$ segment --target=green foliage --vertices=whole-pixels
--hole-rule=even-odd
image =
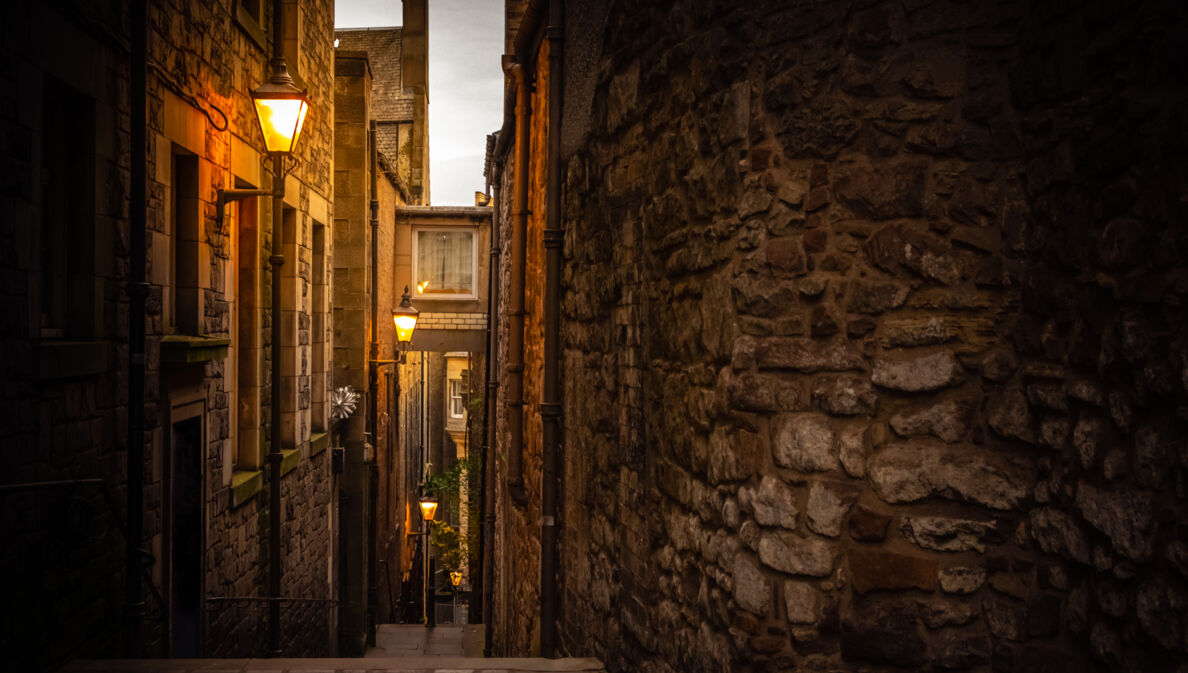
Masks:
[[[481,525],[479,508],[481,477],[478,459],[471,457],[462,459],[447,471],[429,477],[425,483],[426,490],[439,499],[438,518],[433,522],[430,538],[431,544],[438,549],[443,567],[447,570],[457,570],[477,561]],[[448,512],[458,512],[461,505],[461,495],[464,491],[467,495],[466,514],[468,524],[465,537],[444,518]]]

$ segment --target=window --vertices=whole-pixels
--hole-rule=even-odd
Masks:
[[[312,330],[311,340],[313,353],[312,388],[312,432],[326,432],[328,415],[326,399],[328,392],[328,365],[332,358],[327,337],[327,327],[330,322],[328,311],[329,303],[327,280],[329,273],[327,262],[327,227],[314,220],[312,257],[313,303],[311,314]]]
[[[448,382],[448,412],[451,418],[463,418],[465,409],[463,394],[463,383],[461,379],[450,379]]]
[[[175,145],[171,156],[170,211],[170,249],[171,253],[169,293],[170,323],[175,333],[197,335],[204,333],[204,287],[210,272],[209,266],[202,264],[201,216],[203,207],[198,198],[199,167],[198,158]]]
[[[235,18],[237,23],[260,49],[267,49],[267,38],[262,27],[264,23],[263,0],[238,0],[235,4]]]
[[[95,160],[94,103],[92,99],[48,77],[45,82],[41,176],[42,193],[40,307],[42,336],[48,338],[90,338],[95,336],[94,224],[95,184],[94,170]]]
[[[466,228],[415,229],[414,238],[413,272],[417,293],[428,299],[472,299],[476,298],[474,282],[476,274],[476,239],[474,230]]]
[[[254,470],[263,467],[262,450],[260,395],[262,360],[261,345],[262,341],[259,230],[259,199],[249,198],[237,202],[236,234],[237,238],[235,351],[236,355],[236,403],[237,433],[233,464],[238,469]],[[236,188],[253,188],[254,186],[237,179]]]

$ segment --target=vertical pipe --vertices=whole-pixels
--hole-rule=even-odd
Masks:
[[[145,235],[146,226],[147,134],[146,70],[147,64],[147,0],[133,0],[132,5],[132,33],[130,103],[131,130],[130,193],[130,278],[126,290],[129,297],[129,374],[127,448],[127,477],[125,573],[125,656],[132,658],[141,656],[141,625],[144,609],[141,580],[141,540],[143,534],[144,405],[145,299],[148,287],[145,281],[146,266]]]
[[[544,232],[545,262],[544,331],[544,377],[541,408],[542,421],[541,546],[541,655],[547,658],[555,657],[557,641],[557,579],[556,575],[557,549],[556,519],[557,515],[557,455],[559,450],[561,409],[559,383],[560,356],[559,343],[559,316],[563,231],[561,227],[561,179],[560,132],[563,95],[563,31],[562,2],[553,0],[549,4],[547,35],[549,48],[546,225]]]
[[[484,657],[492,656],[493,623],[494,551],[495,498],[494,479],[495,472],[492,454],[497,444],[496,429],[496,414],[492,413],[498,400],[498,311],[500,251],[500,172],[497,168],[494,173],[494,205],[492,214],[490,259],[489,266],[487,332],[488,343],[487,382],[487,400],[484,406],[483,483],[481,555],[482,568],[480,592],[481,598],[481,620],[484,625]]]
[[[282,441],[281,359],[282,321],[281,312],[283,253],[283,204],[284,194],[283,155],[278,153],[273,156],[274,193],[273,198],[273,233],[271,263],[272,269],[271,308],[271,415],[269,464],[270,470],[270,501],[269,510],[270,540],[269,607],[269,651],[272,656],[280,656],[279,622],[280,618],[279,600],[281,581],[281,495]]]
[[[269,467],[270,467],[269,544],[269,652],[274,658],[280,655],[280,600],[282,566],[280,557],[281,543],[281,488],[282,456],[281,344],[282,336],[281,291],[283,258],[283,203],[285,190],[284,155],[276,152],[273,156],[272,252],[270,259],[272,269],[271,306],[271,414]],[[283,8],[281,2],[273,3],[273,53],[271,62],[274,76],[287,72],[283,54]]]
[[[273,156],[274,193],[273,198],[273,234],[271,262],[272,269],[271,332],[271,415],[269,466],[270,470],[270,502],[269,511],[270,533],[269,630],[269,650],[272,656],[280,656],[279,624],[280,616],[279,602],[281,579],[281,486],[282,450],[281,359],[282,321],[281,312],[283,253],[283,204],[284,194],[283,155],[278,153]]]
[[[435,592],[434,588],[435,560],[429,555],[429,539],[428,532],[429,528],[427,524],[426,549],[427,572],[426,591],[427,619],[426,627],[436,627]]]
[[[370,187],[370,338],[368,370],[368,430],[372,451],[369,472],[368,498],[369,502],[368,527],[368,548],[367,641],[370,646],[375,646],[377,611],[377,563],[376,536],[378,473],[378,436],[377,432],[378,398],[378,379],[377,362],[379,355],[378,332],[378,214],[376,121],[371,119],[368,132]]]
[[[510,494],[517,503],[524,504],[526,500],[523,476],[523,401],[525,276],[529,148],[529,120],[528,91],[529,83],[524,63],[513,63],[506,68],[515,82],[517,92],[516,109],[516,156],[514,173],[513,218],[511,241],[511,271],[509,304],[508,377],[507,423],[509,427],[510,441],[508,456],[508,486]]]

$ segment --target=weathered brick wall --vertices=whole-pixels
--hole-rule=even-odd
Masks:
[[[1185,507],[1183,256],[1183,79],[1167,67],[1186,34],[1183,10],[1169,2],[1049,3],[852,2],[617,4],[608,16],[589,138],[566,164],[564,339],[565,422],[561,627],[565,651],[602,657],[611,670],[880,670],[885,666],[1006,671],[1173,670],[1185,656]],[[532,537],[505,501],[501,510],[503,573],[530,574],[536,562]],[[517,594],[534,610],[532,589],[503,576],[498,616],[519,652],[526,642]]]

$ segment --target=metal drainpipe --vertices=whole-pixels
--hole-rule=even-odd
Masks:
[[[147,133],[147,0],[134,0],[132,4],[131,80],[130,87],[131,144],[130,229],[130,278],[126,290],[129,297],[129,378],[127,444],[127,473],[125,588],[125,656],[132,658],[141,657],[141,625],[145,607],[142,595],[141,575],[143,524],[145,321],[145,304],[148,285],[145,281],[146,265],[145,234],[146,227]]]
[[[492,657],[493,621],[494,562],[493,553],[495,514],[494,464],[491,453],[497,446],[496,415],[490,412],[498,402],[498,303],[500,251],[499,195],[500,170],[494,169],[494,205],[492,215],[490,260],[489,265],[487,334],[488,339],[487,398],[484,410],[483,483],[483,521],[482,538],[481,620],[484,625],[484,657]]]
[[[552,0],[549,5],[549,21],[546,32],[549,47],[547,164],[546,225],[544,232],[545,263],[544,328],[544,377],[541,407],[543,439],[542,446],[541,524],[541,655],[549,659],[555,656],[557,641],[557,475],[556,471],[560,440],[561,401],[559,383],[560,356],[559,345],[559,313],[563,234],[561,222],[561,178],[560,133],[563,97],[563,11],[561,0]]]
[[[378,362],[379,355],[378,332],[378,213],[376,121],[371,119],[368,132],[370,173],[370,295],[370,338],[368,372],[368,386],[367,429],[372,447],[371,461],[368,467],[368,502],[369,510],[367,534],[368,538],[367,601],[367,644],[373,647],[376,643],[377,615],[377,571],[376,528],[378,477],[378,436],[377,431],[378,399]]]
[[[283,203],[285,190],[284,167],[284,156],[277,152],[273,157],[272,252],[270,259],[272,270],[271,305],[271,416],[270,439],[271,445],[269,457],[270,479],[269,529],[270,533],[269,558],[269,651],[272,657],[280,656],[280,602],[282,565],[280,556],[281,544],[281,506],[282,444],[281,364],[282,318],[281,314],[283,253]],[[273,45],[272,68],[275,73],[285,67],[283,53],[283,12],[279,2],[273,5]]]
[[[505,64],[505,69],[516,83],[516,158],[515,163],[511,249],[509,313],[510,325],[508,341],[509,348],[507,418],[510,438],[507,485],[513,500],[521,505],[527,503],[523,475],[523,397],[525,276],[529,149],[530,133],[528,95],[529,79],[524,63]]]

